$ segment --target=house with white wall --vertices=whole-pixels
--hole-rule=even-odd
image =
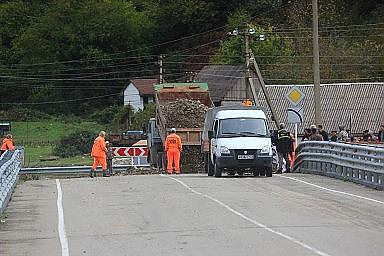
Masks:
[[[154,94],[155,96],[154,85],[159,81],[156,79],[133,79],[129,83],[124,90],[124,105],[131,105],[135,112],[144,109],[144,105],[154,102]]]

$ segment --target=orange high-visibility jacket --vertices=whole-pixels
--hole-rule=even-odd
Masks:
[[[106,157],[106,152],[107,150],[105,140],[103,137],[99,136],[94,140],[94,143],[92,149],[91,156],[94,157]]]
[[[6,150],[15,150],[15,145],[14,147],[13,140],[11,139],[5,138],[2,143],[1,150],[5,151]]]
[[[174,149],[176,149],[180,151],[182,150],[182,144],[180,136],[174,133],[171,133],[171,134],[167,136],[165,145],[165,149],[166,151]]]

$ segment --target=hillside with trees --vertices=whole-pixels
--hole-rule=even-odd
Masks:
[[[164,53],[165,80],[170,81],[186,81],[186,72],[197,72],[206,64],[243,64],[243,37],[229,37],[226,32],[243,28],[254,28],[257,32],[251,44],[267,84],[312,83],[312,23],[311,0],[257,0],[253,1],[237,0],[134,0],[130,1],[106,0],[52,0],[40,1],[15,0],[0,2],[0,109],[4,110],[18,106],[37,109],[49,114],[55,113],[87,115],[95,110],[121,102],[121,91],[130,79],[156,77],[158,73],[158,56]],[[322,83],[384,81],[384,2],[379,0],[319,0],[320,14],[320,55]],[[257,40],[260,33],[266,37],[263,41]]]

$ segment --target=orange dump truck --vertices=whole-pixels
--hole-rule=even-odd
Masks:
[[[183,146],[182,163],[182,172],[188,169],[194,168],[196,159],[200,161],[201,157],[200,153],[201,143],[201,139],[203,128],[206,109],[213,106],[212,102],[209,95],[208,86],[206,83],[164,83],[155,85],[155,91],[156,117],[151,119],[149,122],[147,134],[148,134],[149,159],[152,165],[162,169],[165,167],[164,146],[165,140],[170,131],[174,126],[177,130],[177,134],[181,137]],[[192,116],[180,116],[183,112],[178,109],[173,112],[178,112],[179,116],[174,115],[165,109],[173,104],[184,104],[186,109],[193,112],[186,114]],[[187,170],[191,172],[200,170]],[[197,122],[190,122],[191,119]],[[188,104],[192,106],[188,109]],[[203,121],[199,122],[200,118]]]

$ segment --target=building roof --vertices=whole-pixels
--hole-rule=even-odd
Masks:
[[[131,80],[131,82],[138,90],[141,96],[142,95],[153,95],[155,94],[154,87],[155,84],[158,83],[158,79],[154,79],[150,78],[152,79],[135,79]]]
[[[244,66],[222,65],[211,65],[209,66],[205,66],[198,74],[195,80],[198,82],[203,82],[208,83],[211,98],[213,102],[217,102],[222,100],[225,98],[227,91],[239,83],[245,83],[244,76]]]
[[[212,101],[216,103],[231,102],[240,98],[243,99],[242,100],[246,98],[245,69],[243,65],[211,65],[209,66],[205,66],[198,74],[195,80],[199,82],[203,82],[208,83],[210,94]],[[259,81],[254,74],[251,74],[253,78],[253,83],[256,87],[256,91],[259,91],[260,87]]]
[[[353,133],[361,133],[367,129],[377,131],[380,125],[384,123],[384,83],[355,83],[321,84],[322,124],[327,131],[335,130],[339,130],[339,126],[345,126],[348,130],[350,127]],[[196,81],[208,83],[211,98],[213,102],[221,102],[226,100],[226,97],[235,95],[228,92],[234,89],[245,88],[244,70],[244,66],[220,65],[210,65],[203,68],[197,76]],[[267,91],[270,97],[277,116],[278,121],[286,123],[289,130],[293,131],[294,125],[287,124],[287,109],[293,106],[285,96],[294,85],[267,85]],[[298,125],[300,134],[303,129],[315,123],[314,119],[314,107],[313,84],[306,85],[296,85],[305,95],[304,100],[298,105],[303,107],[304,115],[304,122]],[[259,80],[255,76],[253,80],[259,96],[260,103],[267,111],[270,116],[266,101],[261,89]],[[239,94],[231,100],[236,100],[240,102],[245,99]],[[270,121],[270,127],[276,129],[274,124]]]
[[[343,83],[339,84],[321,84],[321,107],[322,122],[326,131],[339,130],[340,125],[344,126],[348,129],[351,128],[352,133],[361,133],[367,129],[377,132],[380,126],[384,121],[384,83]],[[287,108],[292,107],[292,105],[286,97],[287,93],[291,89],[293,85],[267,85],[267,91],[270,97],[279,122],[287,123]],[[299,132],[314,123],[314,107],[313,84],[308,85],[296,85],[305,95],[304,100],[298,105],[304,109],[304,123],[299,125]],[[265,99],[261,91],[259,93],[260,105],[267,107]],[[288,125],[291,131],[293,131],[293,125]]]

